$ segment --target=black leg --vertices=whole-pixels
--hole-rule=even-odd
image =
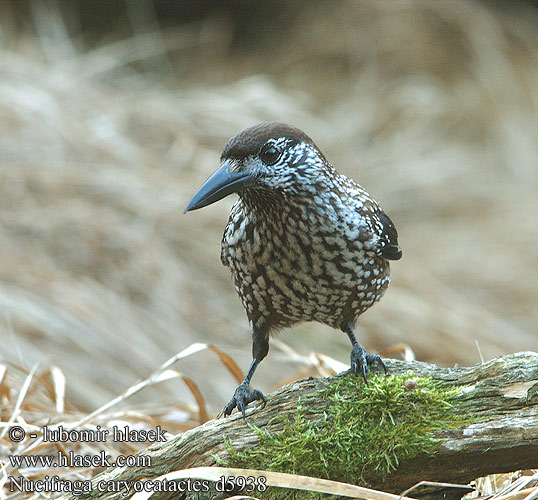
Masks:
[[[352,349],[350,357],[351,363],[351,370],[356,376],[360,373],[366,384],[367,382],[367,373],[369,369],[369,365],[376,363],[380,364],[383,368],[386,375],[387,371],[386,366],[379,355],[368,354],[364,347],[358,342],[355,336],[353,324],[348,325],[341,328],[348,336],[352,344]]]
[[[267,336],[254,334],[253,345],[253,360],[247,373],[242,383],[237,388],[231,400],[226,406],[224,410],[224,416],[230,415],[235,407],[242,412],[243,417],[245,417],[245,409],[248,404],[256,400],[260,400],[265,404],[266,400],[262,392],[258,390],[251,391],[249,386],[253,375],[258,365],[268,353],[269,347]]]

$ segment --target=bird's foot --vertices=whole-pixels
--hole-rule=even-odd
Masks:
[[[369,366],[376,363],[382,366],[386,375],[387,371],[386,366],[379,355],[368,354],[364,347],[358,343],[353,346],[350,357],[351,361],[351,371],[356,375],[360,374],[363,378],[366,384],[368,383],[367,378],[367,373],[369,370]]]
[[[231,414],[234,408],[236,408],[242,412],[243,417],[245,417],[245,409],[248,404],[256,400],[261,400],[265,407],[266,400],[264,396],[261,391],[257,390],[251,391],[248,383],[242,382],[237,388],[232,399],[226,406],[224,410],[224,415],[225,417]]]

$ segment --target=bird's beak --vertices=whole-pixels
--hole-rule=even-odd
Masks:
[[[230,194],[235,193],[245,188],[252,186],[255,178],[249,172],[234,172],[230,171],[230,165],[229,161],[225,161],[217,171],[212,174],[198,190],[192,198],[183,213],[202,208],[220,200]]]

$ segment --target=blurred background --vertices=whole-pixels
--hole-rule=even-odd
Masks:
[[[471,364],[499,355],[538,348],[538,10],[533,2],[337,0],[278,1],[154,0],[37,2],[1,1],[0,48],[0,361],[25,370],[58,366],[65,375],[70,402],[86,412],[116,396],[193,342],[210,342],[227,353],[245,370],[250,362],[251,343],[247,320],[226,268],[220,264],[220,241],[234,197],[188,215],[181,213],[193,193],[217,166],[226,141],[244,128],[264,120],[287,121],[309,134],[339,171],[355,179],[379,201],[398,227],[404,258],[393,264],[393,282],[383,300],[359,319],[358,338],[370,352],[389,353],[398,342],[409,345],[417,359],[442,365]],[[305,324],[278,337],[302,358],[276,345],[257,371],[253,385],[266,393],[304,368],[310,352],[322,353],[348,365],[350,347],[346,336],[323,325]],[[237,383],[213,352],[203,351],[178,362],[176,368],[195,381],[214,414],[230,399]],[[132,404],[155,405],[194,399],[178,380],[144,389]]]

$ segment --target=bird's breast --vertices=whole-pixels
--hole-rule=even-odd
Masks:
[[[271,316],[282,327],[301,321],[317,321],[339,327],[344,317],[357,315],[375,302],[382,294],[390,279],[388,264],[369,250],[369,236],[362,233],[358,221],[338,220],[330,217],[322,218],[313,211],[283,214],[277,221],[251,216],[245,211],[233,211],[222,240],[222,259],[224,264],[230,267],[236,288],[252,323],[270,321]]]

